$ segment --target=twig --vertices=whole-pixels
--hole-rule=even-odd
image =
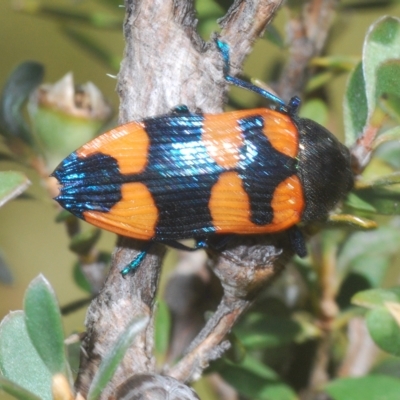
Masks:
[[[287,101],[294,95],[301,95],[308,78],[309,72],[308,66],[311,59],[321,53],[329,30],[332,22],[335,9],[339,0],[309,0],[299,13],[292,12],[292,15],[286,27],[289,47],[289,58],[279,80],[276,90],[281,97]]]
[[[205,44],[195,31],[196,22],[192,2],[180,0],[125,0],[126,15],[124,29],[126,44],[125,53],[118,79],[118,91],[121,100],[120,115],[121,123],[149,116],[166,113],[179,104],[184,104],[192,111],[215,113],[222,111],[225,87],[221,57],[214,43]],[[77,391],[85,396],[91,381],[103,356],[109,352],[118,336],[123,332],[128,321],[140,314],[150,316],[150,325],[138,338],[127,353],[110,384],[102,394],[102,398],[106,398],[131,375],[154,371],[153,346],[153,323],[154,303],[164,246],[156,245],[137,272],[122,279],[119,271],[129,263],[142,248],[143,244],[138,240],[121,239],[113,257],[111,269],[104,288],[89,308],[86,321],[87,335],[82,345],[81,366],[76,385]],[[275,275],[292,251],[284,234],[270,237],[237,240],[228,251],[223,253],[215,268],[225,290],[224,302],[220,306],[218,316],[212,318],[191,348],[188,354],[170,374],[186,381],[199,374],[208,362],[220,355],[227,346],[219,344],[238,317],[250,303],[261,286]],[[222,39],[230,44],[233,63],[239,68],[252,43],[263,30],[282,0],[236,1],[223,20]]]
[[[230,298],[224,296],[217,310],[214,315],[209,321],[204,329],[204,332],[190,345],[189,350],[182,360],[175,365],[167,374],[182,382],[195,380],[199,378],[203,370],[208,366],[210,361],[217,359],[230,347],[229,342],[222,341],[233,326],[237,319],[243,312],[249,306],[250,302],[242,299]]]
[[[121,237],[112,258],[112,267],[103,288],[99,294],[93,301],[88,310],[85,323],[88,330],[82,345],[80,368],[76,384],[77,391],[85,397],[93,377],[98,368],[103,356],[109,352],[119,336],[124,330],[127,325],[135,316],[146,315],[153,317],[154,303],[159,278],[160,260],[165,252],[164,246],[154,245],[141,266],[135,274],[124,279],[119,272],[121,267],[127,265],[137,253],[136,248],[140,248],[140,242]],[[135,373],[153,372],[155,368],[155,361],[152,354],[153,344],[153,320],[143,333],[138,336],[133,345],[126,354],[113,379],[114,384],[106,388],[102,398],[106,398],[124,380]]]
[[[349,343],[347,347],[346,354],[341,364],[337,375],[340,377],[358,377],[366,375],[370,370],[375,362],[380,351],[372,340],[365,323],[365,318],[357,317],[349,321],[348,328],[347,326]]]
[[[372,154],[373,148],[373,143],[383,124],[384,118],[382,117],[379,122],[370,120],[368,124],[365,127],[362,136],[359,137],[356,142],[353,146],[351,150],[352,160],[352,168],[355,174],[360,175],[368,164],[370,160]],[[376,110],[375,114],[381,114],[380,110]]]
[[[317,345],[312,371],[307,388],[302,391],[300,398],[302,400],[313,400],[321,398],[323,399],[328,399],[328,397],[324,397],[324,393],[321,397],[320,388],[324,385],[329,381],[328,370],[330,359],[330,355],[332,347],[332,332],[327,332],[319,341]]]
[[[219,22],[222,29],[220,38],[230,46],[231,75],[234,75],[240,72],[242,64],[246,56],[249,52],[253,43],[263,32],[274,16],[276,12],[284,0],[268,0],[250,1],[236,0],[227,13]]]
[[[166,373],[179,380],[189,382],[198,378],[203,370],[208,366],[210,361],[219,357],[230,345],[226,342],[220,344],[237,320],[250,305],[261,289],[274,278],[278,275],[291,255],[290,247],[285,234],[265,237],[243,237],[237,238],[229,244],[229,248],[220,254],[212,254],[215,262],[214,271],[221,281],[224,291],[224,296],[216,312],[209,320],[206,325],[189,347],[185,356],[173,367]]]
[[[190,252],[184,251],[179,251],[177,264],[173,273],[169,278],[165,288],[164,297],[170,311],[172,328],[166,363],[170,365],[181,356],[205,324],[205,315],[207,311],[216,308],[222,296],[222,289],[218,280],[206,265],[207,263],[207,254],[203,251]]]

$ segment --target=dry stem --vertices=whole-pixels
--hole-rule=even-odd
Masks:
[[[322,50],[333,19],[335,9],[339,0],[309,0],[307,4],[297,13],[291,10],[291,17],[286,29],[289,46],[289,58],[281,75],[280,80],[277,86],[277,92],[283,99],[287,101],[294,95],[301,95],[310,73],[308,66],[311,59],[319,55]]]

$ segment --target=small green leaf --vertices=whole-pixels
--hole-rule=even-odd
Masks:
[[[58,304],[53,289],[47,280],[41,274],[30,283],[25,294],[24,303],[25,321],[30,338],[37,351],[52,374],[60,373],[69,376],[69,368],[67,364],[64,343],[64,337],[61,316]]]
[[[88,53],[92,55],[107,66],[115,71],[118,71],[120,66],[121,61],[120,57],[113,54],[105,48],[100,45],[98,40],[90,36],[83,30],[79,30],[70,26],[64,25],[63,28],[63,33],[76,44]]]
[[[376,75],[376,85],[375,94],[377,99],[383,98],[383,104],[384,106],[386,101],[386,108],[389,107],[389,109],[398,115],[399,111],[399,105],[400,83],[398,78],[400,75],[400,59],[396,60],[389,60],[382,64],[377,68]],[[400,34],[399,37],[399,41],[398,46],[400,46]]]
[[[31,183],[27,177],[23,173],[15,171],[0,171],[0,207],[12,199],[20,195]]]
[[[34,62],[28,61],[16,67],[9,77],[3,90],[0,101],[0,133],[2,133],[7,137],[13,137],[21,139],[27,144],[33,146],[34,142],[33,136],[22,115],[21,108],[31,93],[42,81],[44,73],[44,69],[41,64]]]
[[[370,375],[360,378],[343,378],[332,381],[325,386],[325,390],[334,400],[398,400],[400,391],[400,380],[398,379],[382,375]]]
[[[79,261],[73,266],[73,276],[74,280],[78,287],[79,287],[86,292],[93,295],[98,289],[92,287],[92,285],[83,272],[83,268],[90,265],[90,269],[92,270],[92,268],[98,271],[98,272],[105,271],[109,265],[111,260],[111,256],[110,253],[104,252],[99,252],[95,260],[89,264],[82,265]]]
[[[101,234],[101,230],[97,228],[92,228],[84,232],[74,235],[70,242],[69,249],[74,252],[80,255],[84,255],[88,254],[93,247],[99,240]]]
[[[81,352],[81,348],[82,346],[81,339],[78,334],[73,334],[67,339],[66,343],[67,351],[68,362],[72,371],[79,371]]]
[[[69,211],[62,209],[57,215],[55,219],[55,222],[58,223],[67,221],[69,219],[76,218]]]
[[[353,304],[371,309],[382,308],[386,302],[400,302],[400,288],[383,289],[380,288],[376,289],[372,289],[359,292],[351,299]]]
[[[84,118],[68,113],[67,110],[61,111],[57,108],[55,104],[47,105],[41,104],[37,97],[29,99],[28,110],[31,123],[46,157],[46,163],[49,170],[55,169],[63,159],[74,150],[93,138],[99,131],[104,124],[104,121],[93,118]],[[67,84],[64,85],[64,98],[61,94],[61,88],[59,85],[58,100],[61,107],[63,101],[67,101],[68,95]],[[70,81],[72,90],[72,76],[68,74],[52,86],[52,92],[58,84]]]
[[[90,294],[92,294],[93,293],[91,285],[83,273],[81,267],[81,263],[77,261],[74,265],[73,270],[73,275],[74,281],[77,285],[79,287],[86,292]]]
[[[239,365],[243,368],[247,370],[264,379],[272,381],[279,381],[279,375],[271,368],[257,359],[257,358],[253,357],[247,353],[245,357]]]
[[[311,77],[308,81],[305,89],[306,93],[309,93],[317,90],[333,80],[336,74],[334,71],[330,70],[325,70],[325,71],[318,73]]]
[[[258,400],[298,400],[297,396],[290,387],[279,380],[279,376],[270,368],[253,358],[246,356],[243,363],[235,364],[225,361],[223,365],[218,370],[222,377],[242,394],[248,397],[255,398]]]
[[[266,29],[265,31],[264,38],[278,47],[278,48],[283,49],[285,46],[285,42],[282,36],[278,30],[274,25],[270,24],[268,24]]]
[[[297,322],[301,329],[293,340],[297,343],[304,343],[311,340],[321,337],[321,330],[319,326],[315,322],[314,318],[309,314],[305,312],[298,312],[292,315],[293,320]]]
[[[326,104],[322,101],[318,99],[314,99],[306,102],[301,108],[299,114],[301,118],[307,118],[312,120],[324,126],[326,124],[328,117],[328,110]]]
[[[372,115],[376,107],[377,94],[378,84],[377,86],[378,76],[378,70],[383,63],[393,59],[400,59],[400,19],[394,17],[386,16],[376,21],[370,28],[365,40],[363,52],[363,67],[366,89],[366,93],[368,108],[368,115]]]
[[[247,349],[255,349],[277,347],[293,342],[300,333],[301,329],[300,325],[289,317],[260,314],[253,313],[246,321],[235,329],[235,333]]]
[[[298,400],[299,398],[290,386],[283,382],[273,384],[267,384],[259,394],[257,398],[261,400]]]
[[[41,400],[41,398],[37,396],[36,395],[13,382],[1,376],[0,377],[0,390],[2,390],[6,393],[20,400]]]
[[[93,379],[87,396],[87,400],[97,400],[108,383],[114,374],[117,368],[124,356],[126,351],[132,343],[134,339],[140,332],[144,330],[148,323],[149,319],[148,317],[139,317],[132,321],[124,332],[119,338],[110,353],[104,357]]]
[[[4,284],[9,285],[13,283],[13,276],[8,266],[3,254],[1,250],[0,251],[0,282]]]
[[[400,377],[400,358],[396,357],[385,357],[385,358],[381,360],[373,367],[372,372],[374,374],[380,374],[393,377],[399,379]]]
[[[387,93],[383,93],[379,99],[379,105],[382,110],[393,119],[396,123],[400,123],[400,96],[399,96],[395,94]]]
[[[344,99],[344,116],[345,138],[345,142],[348,147],[354,144],[356,140],[362,133],[367,121],[368,113],[365,83],[362,63],[359,63],[350,76],[348,82]]]
[[[398,191],[386,189],[385,187],[375,186],[370,188],[362,189],[356,191],[356,195],[373,209],[375,213],[383,215],[400,215],[400,194]]]
[[[376,211],[375,207],[374,207],[368,202],[364,200],[355,193],[353,192],[347,196],[345,203],[345,205],[352,208],[352,209],[361,211],[369,213],[375,213]]]
[[[346,56],[340,55],[333,55],[335,56],[316,57],[311,60],[311,65],[335,70],[348,71],[352,71],[357,65],[359,60],[358,60],[353,57]]]
[[[52,400],[52,395],[51,391],[52,379],[50,372],[37,352],[31,341],[26,328],[24,314],[21,310],[9,314],[4,318],[0,325],[0,371],[4,377],[38,396],[41,400]]]
[[[196,11],[199,16],[200,19],[205,19],[212,18],[217,19],[218,17],[222,17],[226,11],[221,5],[217,2],[213,0],[196,0]]]
[[[387,132],[389,137],[384,138],[383,136],[387,133],[385,132],[382,136],[382,140],[384,140],[388,143],[385,143],[375,151],[375,157],[371,161],[378,158],[383,160],[391,166],[393,170],[400,170],[400,140],[392,138],[395,136],[397,136],[396,129],[391,130]],[[400,133],[400,125],[398,131]],[[392,141],[390,140],[398,140],[396,141]],[[378,136],[379,141],[380,136]],[[387,141],[391,141],[390,143]]]
[[[365,278],[373,288],[380,285],[387,269],[390,265],[391,259],[398,251],[400,239],[400,233],[397,227],[386,226],[371,231],[357,232],[353,233],[346,241],[339,255],[337,263],[338,272],[343,278],[350,272],[355,273]]]
[[[375,179],[368,182],[367,182],[370,187],[388,186],[393,185],[400,183],[400,171],[398,171]]]
[[[383,350],[395,356],[400,356],[400,326],[387,308],[382,307],[367,312],[366,319],[367,326],[370,334],[375,343]]]
[[[246,355],[246,349],[236,335],[232,332],[230,333],[229,333],[227,338],[231,344],[231,347],[225,352],[224,356],[228,359],[234,363],[239,363],[243,361]]]
[[[171,323],[171,317],[168,306],[164,300],[161,299],[158,301],[158,305],[155,320],[155,346],[157,353],[163,355],[167,352],[169,344],[170,339]]]

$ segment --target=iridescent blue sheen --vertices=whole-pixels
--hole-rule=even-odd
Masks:
[[[219,175],[223,170],[209,155],[202,141],[203,116],[198,114],[173,115],[145,120],[145,127],[150,139],[150,146],[148,166],[141,176],[152,195],[159,212],[159,219],[157,223],[157,238],[164,239],[177,239],[204,236],[215,232],[208,205],[213,185],[217,182]]]
[[[162,241],[172,241],[187,238],[203,238],[215,233],[215,229],[209,207],[211,191],[223,172],[234,171],[238,173],[249,197],[252,221],[256,224],[266,224],[272,222],[273,212],[270,204],[276,186],[288,177],[296,173],[297,161],[275,150],[263,132],[264,122],[263,117],[257,114],[238,120],[237,125],[241,132],[243,143],[240,149],[240,159],[236,167],[228,169],[221,166],[211,157],[202,139],[204,116],[200,114],[189,114],[184,108],[180,112],[143,120],[143,124],[150,141],[147,164],[142,172],[135,174],[122,174],[119,169],[117,159],[99,152],[84,158],[78,158],[75,152],[65,159],[53,174],[62,185],[60,194],[57,198],[61,205],[82,219],[85,211],[98,211],[106,213],[122,199],[121,188],[125,183],[138,182],[144,183],[151,194],[158,211],[155,240]]]
[[[224,61],[224,76],[226,81],[234,85],[251,91],[261,95],[262,96],[273,103],[271,109],[275,109],[281,112],[288,113],[288,108],[282,99],[271,93],[259,87],[230,75],[229,74],[230,66],[229,45],[226,43],[216,39],[216,44],[221,53],[222,57]],[[294,99],[298,99],[298,102],[300,102],[300,98],[296,97],[292,99],[294,102],[289,104],[295,105]]]
[[[296,173],[296,160],[277,151],[271,144],[267,137],[263,132],[264,122],[262,116],[254,115],[237,121],[240,127],[244,138],[244,145],[242,149],[244,153],[244,162],[240,164],[239,175],[242,180],[244,188],[249,196],[251,215],[251,221],[256,224],[261,225],[271,223],[273,219],[273,211],[271,203],[275,189],[282,181]]]
[[[121,270],[121,275],[125,277],[125,276],[131,272],[132,272],[138,268],[146,256],[151,246],[151,242],[149,242],[138,254],[126,267]]]
[[[80,218],[83,218],[82,212],[87,211],[95,211],[108,212],[117,203],[121,200],[121,185],[124,181],[124,177],[120,174],[117,161],[111,157],[100,153],[97,153],[85,158],[81,158],[77,157],[76,153],[73,153],[65,159],[53,173],[62,186],[60,195],[56,199],[64,208]]]

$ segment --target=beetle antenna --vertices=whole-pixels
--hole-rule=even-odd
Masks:
[[[252,84],[235,77],[229,75],[230,65],[229,46],[228,44],[217,39],[216,44],[222,56],[224,63],[223,71],[225,79],[230,83],[234,85],[250,91],[254,92],[258,94],[277,105],[277,111],[290,114],[295,113],[300,103],[300,99],[296,97],[298,101],[297,104],[294,100],[295,98],[291,99],[287,106],[282,99],[268,91]]]

